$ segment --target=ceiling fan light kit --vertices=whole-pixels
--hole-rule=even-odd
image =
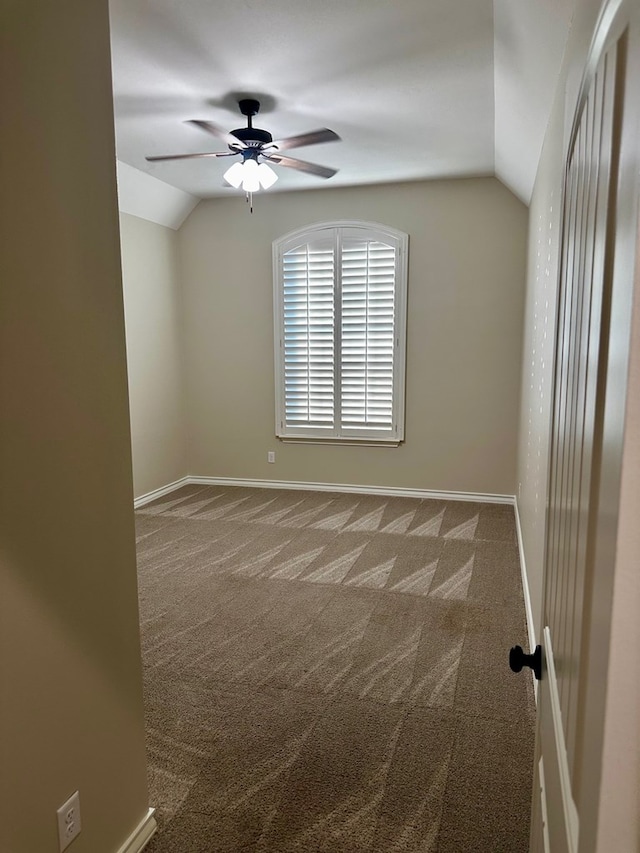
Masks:
[[[192,124],[228,143],[229,152],[213,152],[145,157],[148,162],[182,159],[240,156],[243,160],[237,161],[224,173],[224,179],[234,188],[242,188],[252,205],[252,194],[262,189],[268,189],[277,181],[278,176],[268,163],[315,175],[328,180],[338,170],[294,158],[281,156],[280,151],[303,146],[341,140],[334,131],[323,128],[303,134],[274,141],[269,131],[253,127],[252,118],[259,112],[260,104],[258,100],[249,98],[238,101],[240,111],[247,119],[247,126],[228,132],[211,122],[203,120],[188,120]]]
[[[267,189],[277,181],[278,177],[274,171],[265,162],[259,163],[254,157],[246,156],[243,162],[236,161],[224,174],[224,179],[232,186],[237,189],[242,185],[242,189],[248,193],[256,192],[260,189]]]

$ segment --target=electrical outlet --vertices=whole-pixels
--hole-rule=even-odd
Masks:
[[[81,831],[81,820],[80,811],[79,792],[76,791],[57,811],[59,843],[59,847],[60,853],[65,850]]]
[[[268,451],[268,463],[275,463],[275,451]]]

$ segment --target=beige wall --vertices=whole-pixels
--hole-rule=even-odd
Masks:
[[[121,213],[120,223],[121,231],[122,259],[133,457],[134,493],[137,497],[179,479],[187,473],[185,446],[181,353],[181,316],[177,261],[177,234],[173,229]]]
[[[522,375],[518,451],[517,496],[534,625],[538,640],[541,634],[542,577],[545,537],[552,376],[555,338],[559,232],[559,209],[562,173],[562,134],[548,136],[529,211],[529,243],[522,366]]]
[[[542,602],[542,568],[543,564],[552,384],[555,337],[559,237],[564,156],[586,57],[601,4],[600,0],[577,0],[537,174],[530,207],[526,294],[518,451],[518,501],[535,628],[541,634]]]
[[[146,813],[147,809],[122,291],[120,273],[107,1],[71,0],[57,5],[33,0],[7,0],[0,11],[1,101],[3,113],[0,208],[2,241],[0,284],[0,850],[4,853],[58,853],[56,809],[79,788],[83,829],[72,847],[73,853],[114,853]]]
[[[185,380],[188,393],[189,441],[189,473],[212,476],[355,484],[514,494],[520,368],[527,210],[496,179],[478,179],[257,195],[253,216],[242,197],[201,202],[178,233],[185,314]],[[406,441],[399,449],[279,444],[274,437],[274,379],[271,241],[299,226],[332,219],[362,219],[380,222],[410,233]],[[267,464],[267,450],[276,450],[276,465]]]

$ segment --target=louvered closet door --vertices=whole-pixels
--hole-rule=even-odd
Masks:
[[[317,241],[292,249],[283,255],[283,322],[284,398],[286,426],[290,428],[325,428],[332,431],[335,424],[335,303],[334,292],[335,254],[333,237],[329,235]]]
[[[570,768],[574,764],[577,723],[578,678],[581,653],[582,625],[586,563],[586,528],[592,496],[591,488],[598,388],[598,368],[601,346],[605,258],[604,254],[609,192],[616,51],[615,46],[602,60],[584,108],[571,156],[567,183],[564,257],[561,282],[561,307],[556,360],[557,372],[553,429],[548,532],[547,582],[545,593],[545,615],[553,641],[553,653],[562,666],[558,670],[558,689]]]
[[[540,733],[546,788],[546,807],[551,850],[573,853],[577,850],[579,819],[575,801],[574,778],[578,724],[577,719],[582,632],[587,564],[587,527],[593,495],[591,488],[594,470],[594,446],[599,440],[596,431],[596,411],[603,401],[598,399],[598,379],[603,340],[603,301],[606,297],[605,256],[612,154],[616,61],[616,46],[602,59],[584,103],[570,151],[565,186],[562,257],[555,364],[555,382],[549,490],[543,638],[547,667],[540,689]]]
[[[341,297],[340,364],[341,368],[340,421],[345,433],[350,429],[368,429],[384,433],[392,430],[394,414],[393,408],[394,374],[396,248],[388,244],[344,236],[341,247]]]
[[[623,145],[638,145],[635,133],[623,129],[637,126],[627,116],[637,113],[637,105],[626,94],[625,76],[630,82],[628,15],[634,4],[608,3],[586,72],[568,149],[564,189],[561,260],[554,372],[553,416],[551,429],[542,638],[546,666],[539,687],[536,777],[532,816],[532,853],[571,853],[594,850],[594,808],[598,801],[599,746],[593,739],[603,732],[599,706],[603,689],[600,650],[593,641],[607,636],[604,601],[596,601],[596,592],[610,588],[615,556],[615,535],[621,449],[620,427],[624,414],[624,374],[628,354],[629,314],[617,306],[630,301],[633,290],[633,243],[626,238],[626,227],[635,235],[636,197],[622,207],[626,182],[636,182],[637,174],[622,155]]]

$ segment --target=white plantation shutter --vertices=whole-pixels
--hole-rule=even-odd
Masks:
[[[297,427],[334,428],[335,365],[335,306],[334,283],[335,255],[333,241],[316,241],[293,248],[284,254],[282,263],[284,390],[285,420],[287,425]]]
[[[396,444],[403,439],[407,235],[375,224],[346,222],[324,224],[300,231],[274,242],[274,294],[276,345],[276,433],[280,438],[340,441],[362,441]]]
[[[365,428],[383,431],[393,430],[393,415],[396,249],[392,246],[376,241],[348,238],[342,240],[341,263],[341,416],[343,428],[353,429]]]

